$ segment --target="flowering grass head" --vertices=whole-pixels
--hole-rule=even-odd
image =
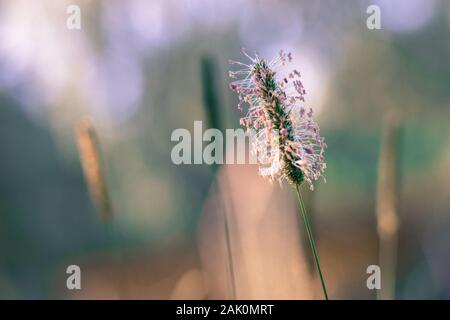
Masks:
[[[324,152],[326,145],[320,134],[319,126],[312,120],[312,109],[304,106],[304,96],[306,92],[300,79],[301,75],[297,70],[292,70],[286,77],[278,78],[276,70],[292,61],[292,55],[281,50],[277,56],[270,61],[260,58],[257,54],[253,57],[248,54],[244,48],[241,53],[251,61],[246,63],[230,60],[230,64],[241,67],[237,70],[229,71],[229,75],[233,80],[230,84],[230,88],[237,93],[239,98],[238,109],[243,110],[244,105],[247,110],[246,116],[241,118],[241,122],[251,134],[252,150],[258,156],[259,174],[272,180],[287,181],[292,184],[299,185],[305,180],[313,191],[313,182],[321,177],[326,167],[324,160]]]

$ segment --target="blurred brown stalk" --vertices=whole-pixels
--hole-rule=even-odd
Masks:
[[[101,219],[105,222],[111,221],[113,217],[112,207],[104,174],[104,167],[101,160],[100,144],[93,125],[89,119],[83,119],[76,125],[76,138],[81,162],[91,198]],[[117,288],[118,297],[122,299],[128,297],[128,265],[125,252],[120,249],[112,258],[122,267],[121,275],[118,279]],[[107,225],[113,227],[112,223]]]
[[[86,181],[87,182],[91,198],[100,216],[104,220],[109,220],[112,216],[112,208],[110,199],[108,195],[100,154],[99,143],[92,123],[88,120],[84,119],[77,124],[76,129],[76,138],[78,146],[80,158],[82,165]]]
[[[398,211],[398,158],[399,136],[399,123],[397,113],[391,113],[385,118],[382,136],[382,143],[379,162],[378,175],[377,198],[376,204],[377,226],[379,238],[379,265],[381,269],[381,289],[377,293],[377,299],[386,300],[395,298],[396,267],[397,261],[397,247],[399,222]]]

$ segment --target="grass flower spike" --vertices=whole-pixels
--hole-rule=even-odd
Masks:
[[[326,167],[323,154],[326,147],[324,140],[320,135],[319,126],[312,120],[312,109],[303,107],[305,90],[300,79],[300,74],[296,69],[283,78],[277,79],[276,69],[283,66],[292,60],[291,54],[281,51],[273,60],[269,61],[262,59],[256,54],[253,58],[242,48],[242,52],[251,62],[247,64],[230,60],[230,64],[240,66],[240,70],[229,72],[230,77],[234,79],[230,84],[230,88],[238,94],[239,98],[238,108],[242,110],[243,105],[248,105],[247,115],[241,119],[241,123],[252,133],[253,152],[257,154],[260,167],[260,174],[272,180],[287,181],[294,185],[299,185],[306,180],[312,190],[314,181],[320,177]]]
[[[253,151],[257,156],[259,167],[259,173],[263,176],[281,182],[286,180],[295,187],[305,226],[315,262],[320,278],[325,299],[329,299],[321,269],[310,223],[299,188],[302,183],[306,181],[311,190],[315,189],[313,183],[321,177],[326,167],[324,160],[324,151],[326,147],[324,140],[320,135],[319,126],[312,120],[312,109],[304,106],[304,96],[306,92],[300,79],[300,73],[295,69],[285,77],[279,78],[276,70],[292,60],[292,55],[281,50],[277,56],[270,61],[260,58],[256,53],[253,58],[242,48],[242,53],[251,61],[247,64],[231,60],[229,64],[240,66],[240,70],[230,71],[229,75],[233,80],[230,84],[230,88],[237,93],[239,98],[238,109],[242,110],[243,105],[247,105],[247,115],[241,119],[241,124],[245,126],[251,137]]]

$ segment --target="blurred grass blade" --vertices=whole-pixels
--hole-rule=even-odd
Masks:
[[[101,160],[99,143],[93,125],[89,120],[86,119],[79,122],[76,127],[76,138],[80,157],[85,177],[89,190],[91,198],[95,205],[96,209],[103,220],[107,220],[112,218],[112,205],[108,194],[106,182],[104,177],[103,166]]]
[[[207,117],[208,123],[211,128],[223,129],[220,120],[220,108],[221,108],[219,95],[217,85],[218,87],[214,60],[208,56],[203,56],[201,59],[201,76],[203,92],[203,101]]]
[[[217,74],[214,61],[211,57],[205,55],[201,59],[201,75],[203,98],[208,124],[210,128],[215,128],[224,131],[220,120],[220,101],[217,82]],[[223,216],[223,221],[227,255],[229,276],[230,277],[231,297],[234,301],[237,297],[236,282],[235,276],[233,255],[231,241],[230,223],[226,207],[223,202],[227,201],[230,204],[231,216],[234,215],[233,203],[229,196],[231,194],[228,181],[225,173],[223,176],[223,187],[216,181],[218,195],[217,198],[222,200]],[[213,165],[212,167],[215,173],[219,167],[218,165]]]
[[[382,138],[382,143],[379,161],[376,209],[377,221],[377,229],[379,237],[379,264],[381,269],[382,281],[381,289],[377,293],[377,299],[387,300],[395,298],[396,267],[397,259],[397,249],[399,218],[398,215],[398,166],[399,128],[399,122],[397,114],[391,113],[385,117]]]

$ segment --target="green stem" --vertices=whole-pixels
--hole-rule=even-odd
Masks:
[[[299,185],[296,185],[296,190],[303,217],[304,222],[308,237],[312,251],[314,259],[320,278],[323,291],[325,299],[328,300],[328,296],[327,291],[322,273],[318,256],[312,232],[311,227],[309,220],[303,201],[301,194],[299,190]]]

